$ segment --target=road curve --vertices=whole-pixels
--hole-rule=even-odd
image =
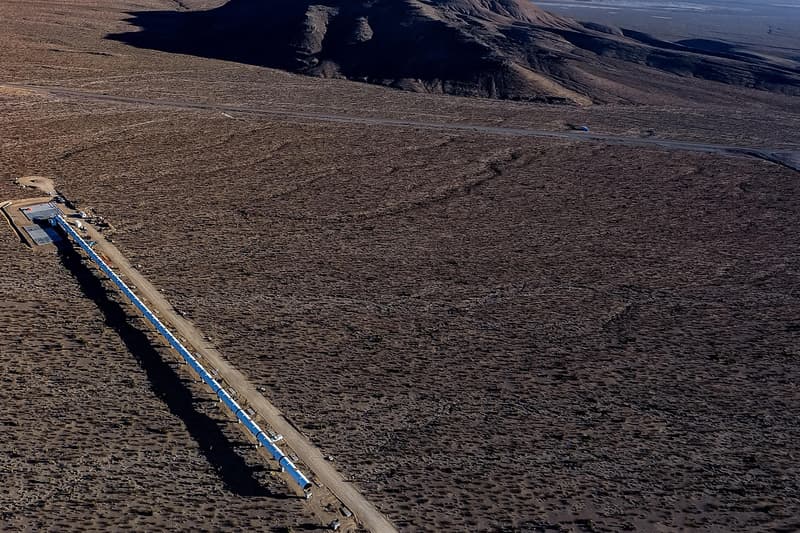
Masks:
[[[792,151],[777,149],[718,144],[659,138],[641,138],[619,135],[564,131],[557,131],[457,123],[417,121],[410,120],[285,110],[252,108],[243,106],[222,105],[167,99],[151,99],[104,94],[66,87],[8,83],[0,87],[22,89],[60,99],[154,106],[175,109],[203,110],[229,114],[233,113],[251,115],[292,118],[312,121],[452,131],[471,132],[502,136],[551,138],[575,141],[586,141],[620,145],[656,148],[670,150],[709,153],[730,157],[750,157],[769,161],[800,172],[800,149]]]

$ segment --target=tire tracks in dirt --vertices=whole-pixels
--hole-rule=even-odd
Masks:
[[[641,138],[618,135],[581,132],[571,132],[492,126],[454,122],[429,122],[380,117],[372,117],[279,109],[271,109],[166,99],[156,99],[104,94],[60,86],[47,86],[16,83],[0,84],[1,89],[24,90],[58,99],[152,106],[174,109],[182,109],[234,113],[322,122],[423,129],[427,130],[468,132],[501,136],[550,138],[681,151],[707,153],[730,157],[749,157],[768,161],[800,172],[800,150],[790,151],[766,148],[726,145],[649,137]]]

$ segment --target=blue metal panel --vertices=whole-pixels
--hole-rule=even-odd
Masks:
[[[234,414],[239,407],[237,403],[233,400],[227,392],[222,390],[217,393],[223,402]]]
[[[209,385],[214,393],[216,394],[222,389],[221,385],[220,385],[206,372],[205,374],[206,378],[205,380]]]
[[[255,436],[259,434],[261,430],[250,417],[243,413],[239,418],[251,434]]]
[[[259,440],[270,453],[276,461],[279,461],[286,456],[273,444],[271,440],[262,435]]]
[[[188,363],[203,381],[208,382],[204,375],[206,373],[202,366],[194,359],[192,358],[188,359]]]
[[[291,478],[305,491],[309,490],[311,487],[311,483],[296,467],[289,459],[284,456],[281,461],[283,462],[283,466]]]
[[[311,488],[311,483],[267,436],[264,432],[246,413],[243,409],[202,366],[197,360],[160,321],[121,279],[64,219],[60,215],[53,218],[56,222],[87,254],[139,310],[143,315],[195,371],[203,382],[211,388],[254,437],[264,446],[278,463],[305,492]]]

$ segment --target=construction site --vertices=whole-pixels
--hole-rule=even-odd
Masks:
[[[65,256],[83,254],[81,260],[107,289],[119,291],[124,298],[128,312],[139,313],[150,327],[158,333],[196,383],[204,384],[225,410],[229,418],[240,426],[262,458],[274,468],[274,474],[287,483],[286,492],[308,501],[309,511],[320,521],[320,525],[334,531],[354,531],[367,525],[369,531],[392,532],[395,528],[354,490],[345,483],[340,475],[298,429],[288,420],[207,342],[204,335],[176,312],[158,290],[138,272],[111,243],[106,234],[114,230],[104,219],[78,210],[54,188],[52,180],[36,176],[15,181],[20,187],[37,189],[48,196],[1,202],[0,208],[11,228],[34,253],[56,252]],[[309,463],[317,468],[309,473]]]

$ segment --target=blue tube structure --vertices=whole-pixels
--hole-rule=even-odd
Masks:
[[[98,266],[105,273],[133,304],[179,354],[201,379],[205,383],[209,386],[218,397],[254,437],[260,445],[264,446],[278,463],[307,495],[310,495],[311,484],[309,480],[275,444],[264,431],[211,375],[199,362],[132,291],[66,220],[60,214],[52,219]]]

